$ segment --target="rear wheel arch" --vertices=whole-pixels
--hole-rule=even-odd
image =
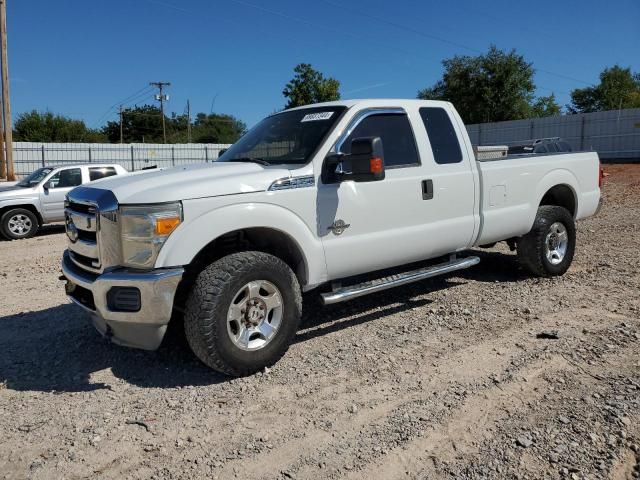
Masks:
[[[569,184],[557,184],[547,190],[541,199],[538,206],[556,206],[565,208],[572,216],[575,220],[578,209],[578,202],[575,190]]]

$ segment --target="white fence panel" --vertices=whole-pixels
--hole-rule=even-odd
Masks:
[[[566,140],[575,151],[588,150],[597,151],[601,159],[610,160],[640,161],[640,108],[620,110],[509,121],[468,125],[467,129],[473,145],[517,145],[537,138],[560,137]]]
[[[13,142],[13,148],[15,172],[17,176],[25,176],[43,165],[59,165],[79,163],[117,163],[131,171],[153,166],[165,167],[215,161],[218,157],[221,150],[229,147],[229,144],[133,144],[66,143]]]

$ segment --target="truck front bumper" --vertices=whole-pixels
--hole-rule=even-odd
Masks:
[[[98,275],[85,271],[74,264],[66,250],[63,256],[62,271],[67,283],[65,289],[70,300],[89,313],[93,324],[100,333],[115,343],[120,345],[149,350],[155,350],[160,346],[172,314],[174,297],[179,283],[185,271],[181,268],[161,269],[145,272],[141,272],[124,269],[119,269]]]

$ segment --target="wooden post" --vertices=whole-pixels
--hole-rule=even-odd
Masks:
[[[0,179],[6,178],[7,173],[6,172],[5,150],[4,147],[4,131],[2,123],[2,118],[0,118]],[[2,108],[0,104],[0,111]]]
[[[15,180],[13,160],[12,129],[10,100],[7,49],[6,5],[6,0],[0,0],[0,31],[2,79],[2,99],[4,128],[4,135],[6,151],[6,164],[7,180],[11,181]]]

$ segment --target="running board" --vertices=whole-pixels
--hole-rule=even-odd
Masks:
[[[369,294],[396,287],[455,271],[468,268],[477,264],[480,262],[480,257],[472,256],[454,260],[433,266],[397,274],[350,286],[333,290],[332,292],[321,294],[322,300],[324,305],[339,303]]]

